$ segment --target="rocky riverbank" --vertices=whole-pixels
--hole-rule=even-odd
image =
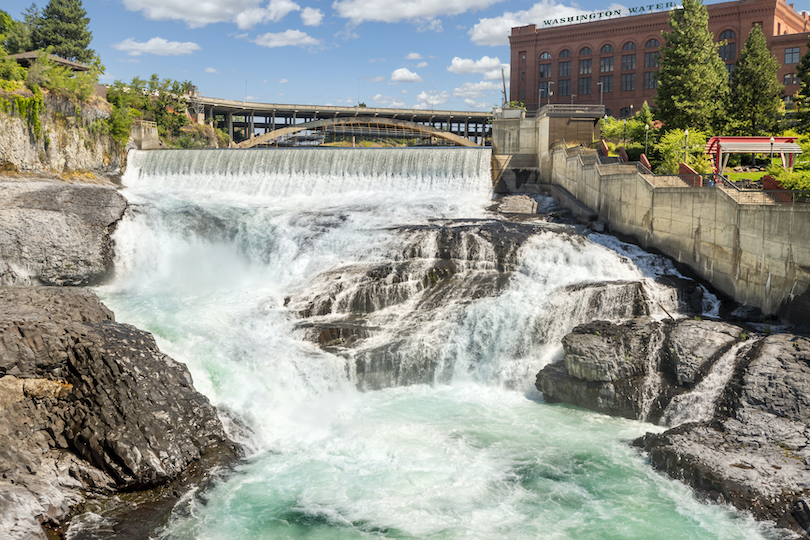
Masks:
[[[548,402],[566,402],[608,414],[656,422],[672,428],[660,434],[649,433],[633,443],[649,452],[652,466],[693,487],[711,500],[730,503],[760,518],[807,536],[810,529],[810,339],[802,335],[782,334],[754,337],[741,326],[712,321],[687,320],[654,322],[647,319],[637,319],[621,325],[600,321],[581,325],[563,339],[565,360],[546,366],[537,376],[537,386]]]
[[[88,285],[102,282],[112,271],[112,231],[127,205],[113,187],[65,184],[51,181],[14,179],[0,183],[0,387],[0,538],[46,538],[44,526],[58,532],[74,507],[93,495],[105,498],[120,493],[153,489],[148,498],[154,514],[161,501],[174,501],[188,486],[175,485],[166,493],[153,490],[182,478],[196,482],[205,472],[193,466],[204,462],[206,468],[235,460],[239,451],[227,438],[213,406],[194,389],[188,369],[159,351],[151,334],[115,321],[112,313],[87,289],[41,285]],[[117,510],[118,517],[125,519],[143,504]],[[137,520],[155,527],[154,516],[141,515]]]

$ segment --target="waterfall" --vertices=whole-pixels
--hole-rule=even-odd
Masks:
[[[670,261],[603,235],[586,235],[579,226],[548,223],[541,217],[511,222],[486,210],[491,204],[490,152],[486,149],[270,149],[132,152],[123,182],[130,207],[115,233],[115,281],[97,291],[119,320],[151,331],[163,352],[188,365],[195,387],[214,403],[231,437],[244,445],[248,454],[239,468],[184,498],[155,538],[405,538],[486,539],[584,535],[591,538],[762,538],[757,529],[720,507],[702,505],[686,488],[653,472],[626,442],[656,427],[542,402],[533,387],[537,370],[560,355],[559,339],[578,324],[598,317],[618,321],[639,314],[662,317],[658,303],[674,314],[678,297],[655,279],[676,272]]]
[[[661,386],[661,376],[659,372],[660,366],[660,353],[664,340],[664,333],[660,326],[657,326],[651,335],[647,347],[647,355],[645,359],[646,374],[642,383],[640,394],[641,398],[641,408],[639,416],[640,420],[644,421],[648,420],[653,404],[659,393]]]
[[[715,362],[710,371],[692,391],[673,398],[665,410],[659,424],[672,427],[691,422],[704,422],[710,420],[714,414],[716,402],[720,394],[727,384],[734,371],[737,359],[747,353],[758,339],[751,339],[735,344]]]
[[[158,152],[131,151],[124,183],[129,188],[158,187],[162,189],[231,192],[252,196],[271,196],[275,197],[341,193],[361,191],[392,192],[446,190],[489,193],[492,188],[490,150],[481,148],[422,148],[362,149],[286,149],[200,150],[169,150]]]

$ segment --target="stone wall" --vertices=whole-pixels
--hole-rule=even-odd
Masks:
[[[810,226],[810,205],[777,203],[764,194],[757,199],[742,200],[739,193],[723,187],[691,188],[677,177],[660,177],[641,174],[635,163],[602,165],[597,162],[596,155],[558,148],[552,151],[551,183],[564,188],[608,223],[612,231],[634,237],[643,247],[656,249],[688,266],[722,292],[742,303],[759,307],[766,313],[778,314],[795,322],[805,322],[810,304],[810,242],[806,236]]]

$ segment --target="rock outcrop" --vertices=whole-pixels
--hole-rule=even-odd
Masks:
[[[17,287],[0,287],[0,536],[7,538],[45,537],[39,522],[59,523],[86,492],[112,493],[152,487],[177,477],[204,453],[224,448],[223,458],[236,455],[213,408],[205,397],[195,391],[187,368],[159,351],[151,335],[128,325],[114,322],[113,314],[88,290],[53,287]]]
[[[2,181],[0,187],[0,284],[89,285],[99,283],[112,269],[112,243],[110,235],[117,221],[122,217],[126,207],[126,200],[113,188],[93,185],[74,185],[44,181]]]
[[[579,326],[563,340],[565,360],[545,367],[537,377],[537,385],[548,402],[562,401],[613,415],[665,423],[674,427],[660,434],[649,433],[633,443],[649,452],[652,466],[693,487],[713,501],[730,503],[757,516],[806,535],[810,532],[810,338],[786,334],[772,335],[756,341],[745,336],[741,328],[721,322],[684,320],[659,322],[637,319],[622,325],[599,321]]]
[[[597,321],[578,326],[563,339],[564,361],[546,366],[538,375],[536,385],[548,402],[564,402],[612,415],[655,422],[659,420],[674,397],[689,391],[701,380],[723,353],[739,340],[743,332],[741,328],[726,323],[704,320],[690,320],[654,322],[647,319],[636,319],[625,324]]]
[[[810,339],[788,334],[781,334],[766,337],[756,344],[737,366],[710,422],[686,424],[660,434],[648,434],[635,442],[650,453],[651,465],[698,489],[712,499],[729,503],[753,513],[756,517],[773,521],[778,525],[808,535],[810,527]]]

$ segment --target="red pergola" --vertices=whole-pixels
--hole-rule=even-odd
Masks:
[[[711,157],[715,173],[723,174],[729,155],[733,153],[748,153],[779,154],[784,168],[792,168],[794,164],[796,155],[802,153],[801,147],[795,142],[799,137],[753,137],[731,136],[718,136],[710,138],[705,147],[705,153]]]

